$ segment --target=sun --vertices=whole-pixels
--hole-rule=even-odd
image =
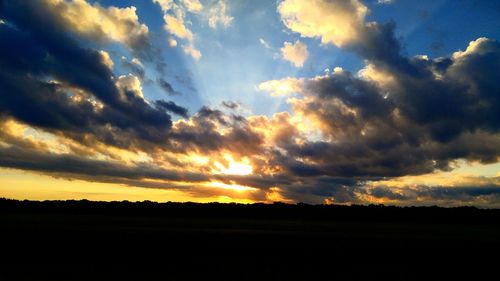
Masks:
[[[239,162],[235,161],[231,155],[227,155],[224,157],[227,162],[227,166],[224,165],[219,162],[215,162],[214,165],[215,165],[217,169],[215,172],[216,173],[224,174],[229,175],[249,175],[253,173],[253,168],[250,164],[250,161],[246,157],[241,160],[241,162]]]

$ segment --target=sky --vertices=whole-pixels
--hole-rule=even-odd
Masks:
[[[102,0],[36,0],[32,1],[0,0],[0,197],[37,200],[87,199],[96,200],[227,202],[276,202],[322,204],[382,204],[404,206],[475,206],[485,208],[500,208],[500,1],[448,0],[416,1],[394,0]]]

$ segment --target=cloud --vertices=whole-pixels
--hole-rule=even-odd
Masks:
[[[461,181],[451,185],[412,185],[412,186],[401,184],[397,186],[388,186],[383,182],[371,184],[359,191],[358,197],[363,200],[368,200],[399,205],[423,205],[427,206],[436,205],[454,206],[469,205],[495,207],[499,206],[498,200],[500,199],[500,178],[496,177],[460,177]]]
[[[155,103],[156,107],[160,108],[166,111],[180,116],[186,118],[188,118],[188,111],[186,108],[179,106],[173,102],[172,101],[168,101],[158,100],[159,101],[155,101]]]
[[[139,78],[140,82],[149,84],[154,82],[150,78],[146,76],[144,66],[140,60],[136,58],[132,58],[129,62],[123,55],[121,58],[121,62],[123,69],[128,70],[131,76]],[[161,77],[156,80],[157,85],[168,95],[180,95],[180,92],[176,91],[171,84],[166,81]]]
[[[219,0],[212,5],[208,11],[208,23],[211,28],[215,29],[219,27],[220,26],[225,28],[229,27],[234,19],[235,18],[227,14],[227,6],[225,1],[223,0]]]
[[[165,16],[164,14],[165,28],[166,30],[173,35],[179,38],[189,40],[187,41],[192,41],[193,39],[193,35],[190,29],[187,28],[184,21],[183,17],[168,15],[170,14],[166,14]]]
[[[125,101],[129,98],[125,96],[128,95],[132,94],[136,97],[145,100],[144,96],[142,92],[142,87],[139,78],[131,74],[127,75],[123,75],[119,76],[116,80],[116,84],[117,88],[121,90],[120,94],[124,95],[119,97]]]
[[[271,49],[271,47],[267,41],[262,38],[259,38],[259,41],[262,46],[267,49]]]
[[[364,19],[368,11],[367,7],[357,0],[284,0],[279,3],[278,7],[278,11],[284,24],[291,30],[298,33],[304,37],[319,38],[323,44],[334,44],[341,47],[354,41],[356,41],[363,29],[364,23]]]
[[[179,4],[171,0],[153,0],[153,2],[159,4],[163,12],[163,18],[165,23],[164,28],[169,33],[177,38],[187,41],[183,46],[184,53],[188,54],[197,60],[201,58],[201,53],[194,45],[194,34],[187,25],[186,19],[186,12],[197,13],[203,9],[203,5],[197,0],[184,0]],[[168,42],[170,47],[176,47],[178,44],[176,40],[171,37]]]
[[[497,162],[499,155],[493,144],[498,142],[498,128],[497,115],[500,110],[498,100],[489,93],[499,92],[493,65],[500,65],[498,42],[484,37],[472,42],[465,51],[454,53],[452,57],[430,60],[424,56],[409,58],[401,55],[401,46],[394,34],[395,24],[363,23],[367,8],[357,1],[317,1],[316,9],[300,9],[307,1],[282,1],[278,9],[286,26],[305,37],[319,37],[323,44],[330,43],[355,52],[367,61],[367,66],[356,77],[345,70],[304,80],[290,91],[290,79],[275,80],[262,83],[260,88],[271,92],[275,89],[284,89],[282,93],[297,92],[303,95],[303,99],[289,99],[295,112],[322,130],[324,141],[287,148],[288,157],[305,157],[309,161],[308,169],[335,176],[396,176],[410,174],[421,174],[433,171],[450,169],[450,162],[463,157],[471,161]],[[345,36],[329,25],[346,16],[344,23],[354,29]],[[484,150],[469,144],[478,142],[488,144]],[[349,163],[348,159],[356,159],[356,163]]]
[[[237,109],[241,106],[240,105],[239,103],[232,102],[234,101],[224,101],[220,104],[223,106],[229,109]]]
[[[153,3],[155,3],[159,5],[163,12],[166,12],[173,8],[174,4],[174,0],[153,0]]]
[[[189,45],[184,45],[183,48],[184,53],[185,53],[189,55],[195,59],[195,60],[199,60],[202,56],[201,52],[194,47],[195,46]]]
[[[365,18],[369,10],[363,3],[357,0],[342,1],[338,0],[315,0],[311,1],[299,0],[284,0],[278,4],[278,11],[283,22],[289,29],[305,37],[319,38],[322,44],[332,44],[356,53],[366,60],[381,67],[398,68],[400,72],[418,71],[411,64],[407,58],[401,56],[401,46],[399,40],[394,36],[396,26],[394,22],[390,22],[382,24],[375,22],[365,22]]]
[[[400,44],[394,35],[395,24],[392,22],[381,24],[374,22],[365,22],[365,17],[369,13],[369,9],[361,2],[357,0],[314,0],[310,1],[304,0],[284,0],[278,4],[278,12],[282,20],[286,27],[304,37],[319,38],[322,44],[331,44],[354,51],[367,60],[376,61],[374,60],[389,62],[392,66],[408,67],[406,60],[400,56]]]
[[[158,78],[157,80],[157,83],[163,91],[169,95],[179,95],[180,93],[174,90],[174,89],[171,84],[166,81],[162,78]]]
[[[199,12],[203,9],[203,5],[201,4],[199,0],[181,0],[182,4],[185,6],[188,11],[193,12]]]
[[[42,1],[33,1],[23,4],[27,9],[43,9],[48,14],[56,20],[60,22],[60,26],[83,37],[102,42],[108,41],[117,42],[125,45],[135,52],[138,56],[147,57],[151,57],[153,52],[151,43],[149,37],[149,29],[145,24],[140,23],[134,6],[122,8],[112,7],[103,7],[98,3],[90,4],[83,0],[70,1],[56,0],[44,0]]]
[[[295,67],[302,67],[309,56],[309,53],[306,45],[298,40],[294,43],[288,42],[284,42],[284,47],[281,48],[281,52],[283,59],[288,61],[292,63]]]
[[[84,0],[71,1],[55,0],[40,0],[14,4],[24,9],[29,10],[38,10],[46,16],[51,18],[57,24],[59,29],[67,33],[86,40],[94,45],[98,44],[101,48],[111,43],[118,43],[124,45],[136,57],[144,61],[155,63],[158,70],[161,72],[165,63],[158,48],[154,47],[151,39],[149,29],[146,24],[141,23],[137,14],[137,9],[133,6],[120,8],[112,6],[105,7],[97,2],[91,4]],[[10,0],[4,3],[5,6],[13,6]]]
[[[377,4],[382,5],[386,5],[394,3],[394,0],[377,0]]]
[[[169,115],[152,107],[144,100],[138,79],[134,75],[115,78],[110,68],[110,59],[101,51],[81,47],[78,41],[71,36],[65,25],[61,25],[59,19],[39,5],[15,2],[4,2],[1,17],[16,26],[8,25],[0,25],[0,33],[10,40],[0,43],[1,63],[0,79],[2,83],[0,109],[3,115],[11,116],[32,126],[60,132],[74,138],[80,138],[82,134],[89,134],[103,142],[115,145],[131,145],[135,142],[156,142],[167,133],[171,125],[171,120]]]
[[[278,96],[287,95],[295,93],[302,92],[304,79],[288,77],[278,80],[272,80],[263,82],[257,86],[260,91],[269,92],[273,96]]]
[[[121,63],[123,68],[129,71],[133,74],[138,77],[142,80],[148,80],[146,76],[144,66],[140,60],[136,58],[131,58],[133,59],[129,61],[126,57],[122,56],[121,59]]]
[[[500,151],[497,147],[500,143],[498,117],[500,106],[497,97],[491,94],[498,91],[498,78],[494,69],[500,65],[500,44],[496,41],[481,38],[471,43],[466,51],[454,54],[451,58],[442,58],[431,60],[422,58],[406,59],[411,71],[388,65],[387,61],[377,62],[377,66],[370,66],[372,74],[360,78],[346,71],[336,71],[331,74],[298,81],[290,78],[263,83],[261,89],[272,91],[281,87],[289,92],[287,84],[295,85],[294,91],[301,93],[305,98],[290,99],[294,113],[308,120],[322,131],[323,140],[288,144],[278,161],[292,173],[346,177],[391,177],[423,174],[438,170],[451,170],[450,163],[458,159],[488,163],[499,161]],[[384,70],[381,75],[374,75],[380,68]],[[297,162],[296,158],[305,159]]]
[[[113,73],[114,64],[109,54],[94,43],[103,39],[78,31],[41,2],[3,1],[0,16],[5,23],[0,26],[0,43],[0,166],[35,171],[55,176],[154,188],[184,189],[195,195],[218,194],[263,201],[273,198],[314,203],[384,203],[404,205],[422,204],[498,206],[498,177],[457,177],[449,181],[422,182],[415,178],[449,172],[459,160],[471,163],[497,163],[500,156],[500,83],[500,42],[482,37],[449,56],[432,59],[425,56],[406,57],[401,51],[401,43],[395,37],[395,24],[364,23],[365,9],[359,1],[314,1],[311,9],[299,9],[305,1],[280,1],[279,10],[286,25],[303,36],[320,38],[323,44],[335,44],[359,55],[367,63],[361,71],[353,73],[338,67],[319,76],[270,80],[260,84],[257,89],[286,97],[291,110],[270,115],[236,115],[237,103],[223,102],[224,111],[204,106],[188,116],[188,110],[172,101],[148,101],[143,93],[142,58],[121,61],[122,67],[131,73],[119,76]],[[168,15],[175,17],[190,10],[188,2],[157,1]],[[338,26],[330,26],[348,13],[352,18],[346,24],[357,32],[347,35],[335,32]],[[159,78],[156,82],[168,95],[176,92],[166,80]],[[91,11],[110,14],[113,9],[86,4]],[[189,52],[197,53],[188,38],[175,37],[182,41],[179,46],[193,48]],[[184,117],[172,122],[171,113]],[[131,48],[128,41],[119,42]]]
[[[175,47],[179,44],[178,43],[175,39],[171,38],[169,38],[168,41],[169,46],[171,47]]]
[[[102,58],[102,62],[111,70],[113,70],[114,64],[114,63],[111,58],[108,52],[107,52],[103,50],[99,50],[99,52]]]
[[[395,23],[369,23],[360,26],[359,31],[348,43],[332,41],[336,45],[343,46],[361,56],[368,65],[356,75],[340,69],[326,75],[309,78],[287,78],[261,83],[258,88],[273,95],[299,93],[303,98],[293,98],[288,100],[296,117],[322,131],[319,140],[290,141],[280,146],[280,152],[274,154],[273,160],[289,174],[310,178],[310,184],[303,182],[299,185],[280,186],[284,197],[319,202],[331,194],[333,202],[399,202],[398,204],[417,204],[417,198],[426,198],[423,202],[445,205],[478,204],[482,201],[490,205],[497,201],[496,186],[473,189],[451,190],[446,185],[424,186],[419,187],[420,191],[408,196],[385,187],[370,191],[363,187],[366,181],[378,182],[383,178],[392,178],[410,175],[423,175],[437,171],[447,171],[453,169],[453,163],[459,159],[484,163],[496,163],[500,156],[499,120],[500,104],[494,94],[500,91],[498,74],[494,69],[500,66],[500,42],[491,39],[480,38],[470,43],[466,50],[455,52],[450,58],[443,57],[432,60],[425,56],[406,57],[401,54],[401,45],[394,35]],[[334,182],[319,183],[317,179],[327,177],[348,179],[353,181],[339,186]],[[411,192],[411,187],[402,185],[403,190]]]
[[[145,178],[163,180],[170,180],[192,182],[198,182],[208,180],[206,176],[200,174],[186,173],[184,174],[179,171],[162,169],[151,165],[138,163],[132,166],[125,165],[117,162],[88,159],[65,154],[55,154],[26,149],[22,150],[14,148],[0,148],[0,165],[6,167],[44,172],[49,174],[54,172],[63,177],[78,178],[93,181],[111,182],[114,180],[121,180],[123,184],[130,180],[140,180]]]

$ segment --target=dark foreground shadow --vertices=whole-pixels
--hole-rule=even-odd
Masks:
[[[332,280],[379,279],[414,280],[466,278],[482,279],[496,273],[500,246],[500,210],[481,210],[474,208],[404,208],[373,206],[323,206],[275,204],[267,205],[168,203],[162,204],[150,202],[136,203],[120,202],[108,203],[84,201],[39,202],[6,200],[0,199],[0,238],[2,242],[0,280],[185,280],[190,279],[217,280],[221,279],[240,280]]]

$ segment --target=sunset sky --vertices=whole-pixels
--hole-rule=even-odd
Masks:
[[[500,207],[500,1],[448,0],[417,1],[391,0],[81,0],[0,0],[0,197],[39,200],[68,199],[153,201],[238,202],[303,202],[317,204],[372,204]]]

